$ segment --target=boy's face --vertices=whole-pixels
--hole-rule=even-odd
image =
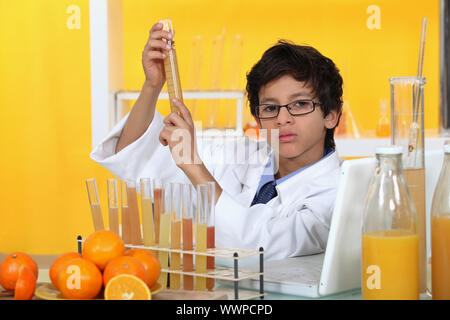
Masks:
[[[317,104],[315,110],[311,113],[297,116],[293,116],[288,112],[287,108],[281,108],[278,117],[270,119],[255,119],[262,129],[266,129],[268,142],[272,142],[272,135],[276,138],[276,130],[272,129],[278,129],[279,139],[278,137],[280,162],[285,161],[293,160],[303,166],[305,166],[318,160],[323,157],[326,129],[330,129],[336,126],[338,119],[337,112],[333,110],[325,118],[320,107]],[[312,89],[303,82],[299,82],[289,75],[286,75],[270,82],[261,88],[258,95],[260,104],[269,104],[284,105],[298,100],[311,99],[315,102],[319,102],[317,98],[313,95]]]

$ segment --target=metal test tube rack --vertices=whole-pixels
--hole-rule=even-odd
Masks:
[[[157,246],[146,246],[126,244],[124,247],[157,251],[164,251],[185,254],[209,256],[217,258],[234,259],[234,264],[233,268],[221,267],[215,267],[215,269],[209,270],[206,273],[188,272],[181,270],[162,269],[161,271],[164,272],[198,277],[213,278],[219,280],[233,281],[234,285],[234,299],[239,301],[239,281],[246,279],[254,278],[259,276],[259,285],[260,283],[259,293],[254,295],[245,297],[245,299],[250,299],[257,298],[264,299],[265,294],[264,291],[264,251],[262,247],[257,250],[230,248],[215,248],[207,249],[206,252],[198,252],[194,250],[186,250],[166,248],[160,248]],[[239,269],[239,260],[256,255],[259,255],[259,271],[255,271]],[[80,234],[77,238],[78,249],[78,253],[82,254],[82,244],[84,240]]]

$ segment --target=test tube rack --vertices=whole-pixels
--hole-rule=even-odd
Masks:
[[[218,258],[233,259],[233,268],[225,267],[216,267],[207,271],[206,273],[192,272],[187,272],[182,270],[162,269],[161,272],[199,277],[212,278],[218,280],[232,281],[234,285],[234,299],[239,301],[239,281],[252,278],[259,277],[259,292],[254,295],[246,296],[245,299],[252,299],[257,298],[264,299],[265,294],[264,289],[264,251],[261,246],[258,250],[231,248],[211,248],[203,252],[199,252],[195,250],[186,250],[166,248],[161,248],[157,246],[148,246],[125,244],[125,248],[132,248],[156,251],[163,251],[184,254],[189,254],[194,256],[199,255]],[[239,269],[239,260],[258,255],[259,255],[259,271]],[[78,248],[78,253],[82,254],[82,243],[85,241],[80,234],[77,238]]]

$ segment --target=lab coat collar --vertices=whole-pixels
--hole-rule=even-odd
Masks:
[[[237,165],[233,170],[236,177],[244,187],[244,189],[252,188],[258,185],[260,177],[270,157],[273,152],[269,145],[265,142],[258,142],[258,149],[250,154],[247,163],[241,165]]]
[[[313,165],[303,170],[276,186],[279,199],[282,205],[287,205],[293,201],[298,200],[299,196],[306,197],[310,195],[312,191],[316,190],[313,184],[320,183],[326,183],[326,179],[319,182],[317,180],[324,177],[331,176],[333,171],[341,169],[338,155],[336,151],[332,151],[334,152],[323,158]]]

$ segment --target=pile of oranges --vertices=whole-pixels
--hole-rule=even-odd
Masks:
[[[15,252],[10,254],[4,259],[0,265],[0,285],[5,289],[9,291],[14,291],[14,299],[19,300],[28,300],[32,298],[36,285],[38,274],[38,267],[36,262],[27,254],[20,252]]]
[[[56,289],[60,291],[65,298],[72,299],[92,299],[96,298],[115,299],[141,299],[148,300],[152,298],[150,289],[157,281],[161,272],[161,265],[156,255],[150,251],[142,249],[126,250],[122,239],[112,231],[102,230],[94,233],[85,239],[81,255],[74,252],[65,253],[56,259],[49,270],[50,279]]]

